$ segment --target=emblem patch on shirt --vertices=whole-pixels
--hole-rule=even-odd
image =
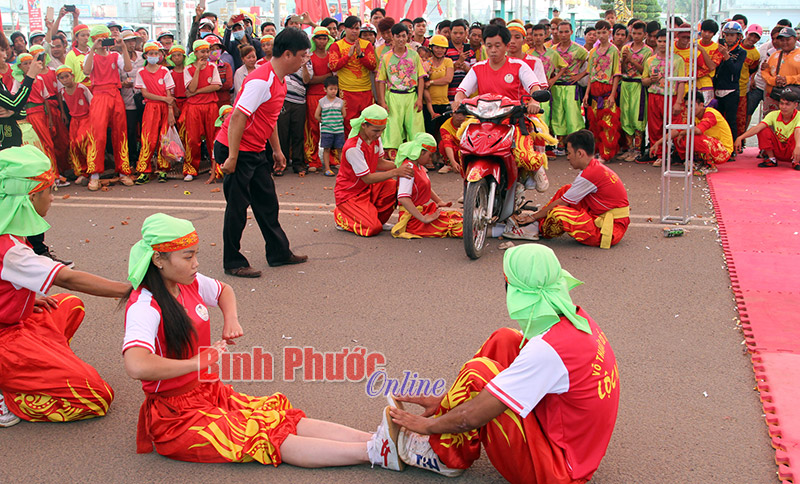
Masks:
[[[505,75],[504,80],[507,83],[512,83],[514,79],[513,75],[509,73]]]
[[[159,78],[157,82],[159,85],[163,85],[164,83],[164,82],[163,78]]]
[[[208,309],[202,304],[198,304],[195,309],[196,313],[203,321],[207,321],[209,320],[209,316]]]
[[[213,79],[214,78],[210,76],[207,78],[207,82],[210,84],[212,83]]]
[[[85,100],[82,99],[78,100],[78,104],[82,106],[83,104],[84,106],[84,101]]]

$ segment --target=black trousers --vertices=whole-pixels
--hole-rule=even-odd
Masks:
[[[131,166],[134,170],[138,160],[140,135],[141,131],[140,124],[141,117],[138,110],[126,110],[127,132],[126,134],[128,143],[129,157]]]
[[[723,116],[729,125],[733,139],[735,140],[738,136],[737,129],[737,114],[740,95],[737,89],[723,97],[717,97],[718,107],[717,105],[718,110]]]
[[[293,171],[296,173],[307,170],[303,145],[304,141],[306,110],[306,105],[285,101],[277,122],[277,127],[281,149],[287,161],[287,164],[291,164]]]
[[[279,222],[279,205],[273,180],[268,170],[268,164],[265,152],[254,152],[240,151],[235,172],[223,178],[223,191],[227,204],[224,217],[223,230],[223,264],[225,269],[233,269],[250,266],[249,262],[241,252],[241,237],[247,223],[247,207],[252,206],[254,217],[260,229],[265,242],[266,259],[270,263],[286,262],[292,255],[288,239]],[[214,147],[215,159],[222,163],[227,159],[229,152],[228,147],[219,142],[215,142]]]

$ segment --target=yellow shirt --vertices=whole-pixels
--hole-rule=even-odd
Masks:
[[[448,84],[438,85],[431,84],[429,90],[432,104],[437,105],[449,104],[448,91]],[[431,64],[430,79],[432,81],[445,77],[447,69],[454,69],[454,65],[452,59],[444,57],[441,64],[437,67]]]
[[[730,127],[720,112],[713,108],[706,108],[702,118],[696,118],[696,127],[702,131],[704,135],[715,139],[719,140],[730,154],[733,150],[733,140]]]
[[[329,50],[329,66],[331,70],[337,73],[340,89],[349,92],[363,92],[372,90],[372,82],[370,73],[376,69],[378,62],[373,45],[365,39],[359,39],[363,57],[349,56],[350,49],[354,44],[350,43],[344,38],[332,44]]]
[[[722,54],[719,50],[719,44],[712,41],[710,45],[703,44],[702,41],[698,41],[699,45],[703,47],[717,66],[723,61]],[[701,89],[706,88],[713,88],[713,79],[717,68],[713,66],[708,66],[706,74],[698,78],[697,83],[697,87]],[[698,52],[698,53],[702,59],[702,54]],[[688,72],[688,65],[687,70]]]
[[[90,86],[90,82],[83,72],[83,64],[86,54],[77,54],[75,49],[71,49],[66,55],[65,60],[65,64],[72,69],[76,84],[77,83],[83,83],[88,86]]]
[[[743,46],[741,47],[746,51],[747,55],[745,62],[742,67],[740,78],[740,97],[747,96],[747,89],[751,74],[751,69],[757,70],[760,65],[760,53],[755,47],[748,49]]]

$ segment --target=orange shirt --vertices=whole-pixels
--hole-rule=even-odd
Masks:
[[[796,84],[800,84],[800,48],[797,48],[790,52],[782,55],[782,51],[774,52],[767,62],[767,68],[762,70],[761,72],[766,84],[766,91],[768,95],[776,84],[776,76],[780,75],[785,77],[787,85]],[[780,70],[778,70],[778,62],[781,59]]]

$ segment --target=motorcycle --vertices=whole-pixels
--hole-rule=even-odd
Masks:
[[[480,258],[484,250],[487,233],[492,225],[503,222],[524,206],[523,192],[518,192],[518,168],[513,152],[516,129],[524,136],[529,135],[525,120],[527,110],[525,98],[515,101],[503,96],[486,94],[463,101],[458,110],[478,120],[467,126],[460,142],[462,173],[466,182],[463,209],[463,239],[466,253],[472,260]],[[549,91],[540,90],[527,97],[541,103],[551,100]]]

